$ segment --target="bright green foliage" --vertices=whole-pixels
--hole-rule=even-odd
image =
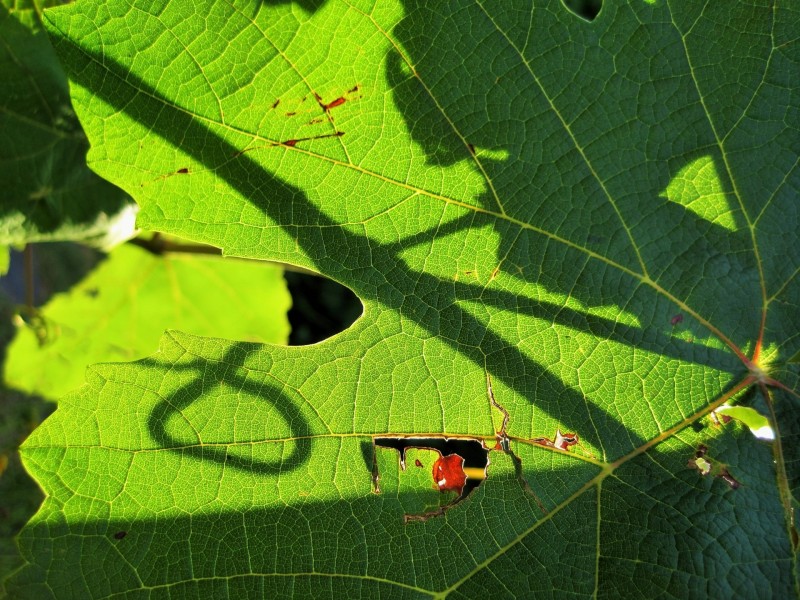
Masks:
[[[6,246],[0,246],[0,275],[6,274],[8,270],[10,262],[10,249]]]
[[[66,76],[42,27],[39,11],[42,5],[57,4],[51,1],[1,0],[0,5],[0,191],[0,245],[21,244],[33,241],[78,240],[109,246],[133,235],[133,204],[127,195],[89,170],[84,163],[88,142],[71,106]]]
[[[73,99],[92,143],[90,165],[141,203],[140,224],[218,246],[231,255],[285,261],[316,270],[351,287],[365,303],[364,316],[336,339],[305,348],[285,348],[168,334],[156,355],[135,364],[98,366],[24,447],[26,465],[50,495],[20,540],[27,564],[8,586],[13,597],[387,597],[788,597],[798,590],[790,515],[798,493],[796,366],[784,363],[800,349],[798,206],[798,20],[789,3],[607,2],[593,23],[579,19],[556,0],[531,3],[329,2],[273,3],[251,2],[82,2],[48,13],[48,29],[73,84]],[[431,505],[421,477],[388,467],[394,450],[377,449],[384,487],[373,493],[372,434],[476,435],[492,445],[503,415],[487,398],[487,372],[497,401],[509,414],[508,433],[516,456],[492,450],[486,482],[442,516],[404,523],[404,512]],[[731,399],[749,402],[761,395],[779,439],[760,443],[740,424],[713,427],[707,413]],[[565,453],[531,441],[560,431],[578,433],[582,442]]]
[[[273,343],[287,343],[289,329],[286,313],[291,302],[280,268],[248,261],[233,260],[195,254],[167,254],[159,258],[137,247],[121,246],[90,276],[66,293],[56,296],[41,311],[46,337],[41,341],[29,327],[22,327],[8,350],[5,375],[6,383],[16,388],[55,400],[84,383],[86,367],[94,363],[139,359],[153,352],[164,329],[173,328],[194,334]]]

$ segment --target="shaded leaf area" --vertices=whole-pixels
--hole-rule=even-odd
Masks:
[[[13,540],[25,524],[39,508],[43,498],[42,492],[24,469],[19,456],[18,447],[52,410],[52,406],[44,402],[41,398],[28,396],[8,389],[0,389],[0,581],[24,563]]]
[[[102,246],[117,244],[133,234],[134,204],[126,194],[89,170],[85,162],[88,142],[70,102],[67,80],[40,21],[41,6],[55,3],[16,2],[8,0],[0,4],[0,187],[3,191],[3,201],[0,205],[0,244],[7,245],[40,241],[79,240]]]
[[[306,12],[297,6],[207,2],[188,16],[177,8],[83,3],[51,14],[48,27],[73,84],[75,104],[93,142],[90,165],[137,198],[142,225],[222,247],[226,254],[283,261],[318,271],[356,291],[366,310],[353,326],[329,342],[299,349],[255,346],[175,335],[163,339],[161,353],[138,363],[98,367],[25,446],[26,463],[50,496],[23,538],[28,564],[9,585],[21,598],[57,588],[72,596],[209,594],[223,584],[254,596],[308,591],[323,596],[519,594],[676,595],[790,595],[795,588],[785,457],[740,429],[695,429],[709,412],[757,382],[759,367],[774,369],[798,350],[796,190],[797,97],[787,77],[798,57],[792,15],[783,9],[607,2],[593,23],[577,18],[557,0],[510,8],[469,3],[449,11],[410,2],[373,7],[331,1]],[[440,517],[403,524],[403,515],[435,504],[417,477],[408,488],[393,449],[378,457],[384,490],[376,496],[362,449],[376,435],[466,436],[493,441],[502,430],[515,454],[493,451],[486,481]],[[52,543],[101,554],[118,580],[72,577],[50,560]],[[723,464],[741,484],[738,489],[689,465],[702,443],[707,461]],[[582,443],[567,454],[534,443],[559,431],[577,433]],[[138,522],[148,532],[130,556],[109,552],[109,543],[130,544]],[[491,374],[497,406],[486,395]]]
[[[7,384],[54,400],[83,383],[85,367],[95,363],[137,359],[152,353],[165,329],[172,328],[192,333],[271,343],[286,343],[289,329],[286,315],[290,301],[280,267],[195,254],[169,254],[155,256],[133,246],[123,246],[114,250],[98,269],[68,292],[54,298],[39,311],[43,333],[23,326],[9,347],[4,376]]]
[[[368,461],[354,459],[359,437],[330,435],[298,392],[276,387],[257,345],[206,343],[210,356],[190,356],[183,347],[194,338],[167,339],[159,357],[131,365],[123,376],[119,367],[94,367],[89,382],[98,401],[90,415],[78,396],[64,398],[57,411],[66,419],[95,420],[97,440],[84,439],[86,446],[58,451],[61,460],[97,466],[98,472],[72,469],[60,483],[72,492],[60,501],[51,496],[29,529],[22,543],[23,554],[55,557],[21,573],[7,587],[11,597],[51,597],[42,575],[61,584],[55,596],[101,597],[139,590],[142,597],[213,596],[229,589],[239,597],[309,591],[333,598],[343,590],[366,596],[423,597],[448,586],[466,598],[504,585],[520,594],[547,593],[568,582],[571,592],[590,594],[595,584],[595,560],[637,582],[643,597],[660,590],[706,589],[709,596],[750,593],[764,584],[777,591],[790,584],[790,572],[779,565],[786,550],[782,514],[774,509],[777,491],[771,481],[769,449],[740,428],[704,428],[698,432],[685,432],[627,463],[610,477],[573,456],[531,446],[520,456],[532,474],[528,481],[548,513],[544,514],[518,477],[508,455],[492,451],[488,480],[456,509],[437,519],[403,525],[402,514],[420,506],[421,489],[408,486],[394,449],[377,449],[382,493],[372,494]],[[718,479],[704,478],[685,464],[702,441],[715,460],[724,461],[744,485],[735,492]],[[135,380],[140,382],[139,410],[150,415],[146,423],[114,418],[118,396]],[[737,551],[715,562],[716,576],[709,580],[695,573],[697,544],[720,545]],[[219,412],[234,404],[241,419],[235,424],[216,421],[204,414],[211,401]],[[46,469],[55,447],[27,450],[27,466]],[[433,537],[436,549],[417,573],[397,566],[412,564]],[[100,563],[111,576],[74,580],[73,573],[95,569]],[[620,594],[619,579],[608,578],[599,590],[605,594]],[[55,503],[65,520],[58,525],[42,519]],[[141,498],[156,504],[153,517],[141,518]],[[133,454],[122,449],[133,439],[151,440]],[[660,555],[671,539],[678,545],[667,563]],[[277,444],[262,441],[269,431],[284,438]],[[165,365],[180,375],[170,381],[161,374]],[[98,505],[105,507],[100,518],[85,519]],[[52,428],[51,434],[71,437],[67,428]],[[740,581],[743,564],[755,581]],[[766,534],[765,544],[752,545],[749,540]],[[595,556],[598,529],[601,533],[601,556]],[[214,386],[213,400],[203,393]]]

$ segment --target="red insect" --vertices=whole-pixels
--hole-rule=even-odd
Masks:
[[[433,478],[439,490],[443,492],[448,491],[456,491],[460,495],[466,482],[466,475],[463,468],[464,463],[464,459],[455,453],[447,456],[442,456],[433,464]]]

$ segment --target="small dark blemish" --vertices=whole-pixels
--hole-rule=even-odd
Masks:
[[[681,314],[677,314],[671,318],[670,323],[673,326],[675,326],[683,321],[683,315]]]
[[[127,533],[126,531],[119,531],[115,533],[113,537],[117,540],[121,540],[126,537]]]
[[[280,103],[280,99],[276,99],[274,103],[272,104],[271,108],[273,109],[277,108],[277,107]]]
[[[291,117],[296,115],[298,113],[294,112],[289,112],[285,113],[286,118],[287,117]]]
[[[718,476],[724,480],[730,487],[731,489],[736,490],[741,486],[740,482],[736,480],[733,476],[731,476],[727,469],[723,469]]]
[[[98,288],[90,288],[84,291],[84,292],[86,296],[92,298],[96,298],[98,297],[100,292]]]
[[[422,462],[418,459],[416,459],[415,462],[415,466],[420,468],[424,466],[423,465]]]
[[[175,173],[182,174],[187,174],[189,173],[189,169],[187,168],[181,168]]]

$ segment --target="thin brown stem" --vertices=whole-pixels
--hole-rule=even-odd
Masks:
[[[23,252],[24,268],[25,294],[25,299],[26,307],[29,313],[32,314],[34,309],[35,292],[34,275],[33,248],[33,244],[27,244]]]
[[[157,256],[162,256],[166,254],[196,254],[216,256],[222,256],[222,251],[218,248],[206,245],[174,242],[164,238],[156,232],[150,239],[136,238],[127,241],[127,243],[141,248]],[[287,271],[295,272],[309,275],[320,276],[316,272],[294,265],[272,261],[265,261],[240,257],[227,257],[239,260],[243,260],[278,266]]]

